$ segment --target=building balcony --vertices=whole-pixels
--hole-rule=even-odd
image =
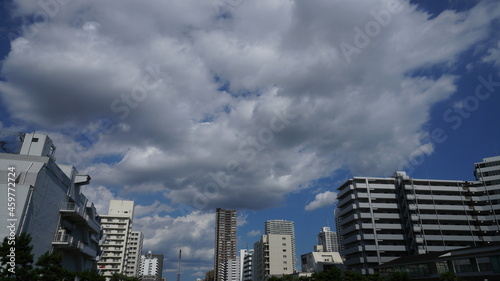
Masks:
[[[71,235],[67,234],[56,234],[53,241],[52,240],[52,245],[56,248],[75,249],[75,250],[80,249],[80,244],[81,242],[73,238]]]
[[[63,217],[71,221],[80,222],[86,222],[85,213],[85,208],[80,208],[76,203],[72,202],[63,202],[61,205],[60,212]]]
[[[95,219],[91,218],[86,214],[85,207],[81,207],[76,204],[78,203],[70,202],[63,202],[61,205],[60,212],[64,219],[74,223],[84,223],[95,233],[99,233],[101,228],[99,223]]]
[[[81,252],[86,255],[90,257],[97,257],[97,249],[94,249],[83,243],[80,243],[80,247],[79,247]]]
[[[102,224],[100,225],[104,228],[102,229],[126,229],[126,226],[125,225],[121,225],[105,223],[106,224]]]

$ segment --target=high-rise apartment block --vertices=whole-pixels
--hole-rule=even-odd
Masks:
[[[323,247],[323,251],[326,252],[339,252],[339,246],[337,234],[336,232],[330,230],[330,227],[323,227],[321,232],[318,235],[318,245],[322,245]]]
[[[373,268],[399,257],[482,245],[500,241],[500,157],[492,157],[475,164],[476,182],[463,181],[414,179],[401,172],[397,172],[389,178],[355,177],[350,179],[338,188],[337,231],[342,246],[341,251],[348,269],[364,273],[374,273]]]
[[[137,250],[138,254],[142,248],[142,235],[132,234],[132,222],[134,210],[134,201],[111,200],[108,214],[101,216],[102,226],[105,236],[101,242],[102,257],[98,263],[98,267],[104,276],[108,278],[115,273],[118,273],[127,275],[127,271],[132,276],[137,277],[137,265],[138,259],[133,257],[133,252]],[[130,249],[130,247],[137,247],[137,249]]]
[[[139,280],[143,281],[162,281],[163,261],[163,255],[154,254],[150,251],[145,255],[141,255],[140,260]]]
[[[3,193],[0,197],[0,219],[11,227],[0,227],[0,238],[27,233],[31,236],[32,251],[35,261],[45,252],[57,252],[63,255],[62,266],[72,271],[81,271],[95,269],[101,230],[99,219],[94,206],[81,192],[81,187],[89,183],[91,177],[79,173],[73,166],[56,164],[55,155],[56,148],[51,139],[45,134],[33,133],[29,134],[19,133],[15,135],[19,142],[20,149],[15,148],[4,141],[5,133],[1,133],[0,149],[6,153],[0,153],[0,189]]]
[[[291,267],[292,269],[292,273],[296,268],[296,249],[295,240],[294,223],[293,221],[279,220],[269,220],[265,222],[265,234],[279,234],[290,235],[291,237],[291,241],[292,257],[293,259]]]
[[[240,281],[251,281],[253,280],[252,275],[252,258],[254,250],[252,249],[243,249],[245,250],[240,250]]]
[[[214,258],[215,262],[214,267],[214,281],[223,281],[232,280],[230,274],[235,271],[231,269],[232,261],[236,261],[236,242],[237,238],[236,234],[237,228],[237,219],[235,210],[227,210],[219,208],[216,209],[215,232],[215,241]],[[237,273],[235,276],[239,277]]]
[[[129,276],[133,276],[137,277],[139,275],[140,261],[142,250],[142,248],[144,237],[141,231],[131,231],[129,239],[127,240],[127,244],[126,248],[127,250],[126,257],[127,265],[125,275]]]
[[[253,263],[253,281],[263,281],[268,280],[269,277],[274,276],[279,277],[283,275],[294,274],[294,267],[293,266],[294,262],[292,246],[293,244],[291,235],[285,234],[263,234],[259,242],[258,240],[254,245],[254,252],[252,257]]]

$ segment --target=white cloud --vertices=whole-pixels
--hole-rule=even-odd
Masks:
[[[337,194],[333,192],[327,191],[326,192],[320,193],[316,195],[314,200],[305,206],[305,210],[310,211],[323,207],[333,205],[337,200]]]
[[[179,249],[182,250],[183,268],[186,270],[198,270],[209,271],[207,264],[211,264],[213,260],[213,243],[215,214],[196,211],[176,218],[169,215],[150,213],[144,213],[139,217],[134,220],[134,228],[143,232],[145,238],[143,247],[144,251],[150,250],[160,252],[164,255],[166,264],[169,269],[176,268]],[[155,202],[153,206],[158,205]],[[149,206],[143,206],[145,209]]]
[[[247,233],[247,237],[253,237],[261,235],[262,232],[259,230],[252,230]]]
[[[387,176],[405,163],[414,152],[429,147],[423,140],[432,107],[454,94],[458,78],[451,70],[462,53],[487,39],[491,24],[500,14],[500,7],[488,1],[482,2],[467,12],[447,11],[431,19],[427,13],[403,0],[401,12],[392,13],[387,23],[357,52],[352,54],[348,63],[339,46],[343,43],[354,45],[358,28],[363,31],[368,24],[377,24],[373,14],[386,10],[388,1],[289,1],[279,0],[263,2],[243,1],[237,5],[226,5],[228,1],[149,1],[145,3],[122,1],[67,2],[42,25],[27,25],[25,30],[36,27],[36,31],[13,40],[10,53],[2,63],[0,93],[11,116],[29,127],[38,127],[51,135],[58,146],[57,157],[60,162],[74,164],[82,171],[91,175],[93,184],[112,187],[117,196],[140,196],[144,193],[155,194],[166,212],[171,204],[185,204],[201,210],[217,208],[260,209],[282,204],[286,194],[310,187],[313,180],[333,174],[338,168],[347,167],[355,174]],[[29,1],[17,0],[16,15],[28,17],[43,8]],[[493,62],[496,48],[492,48],[484,60]],[[443,75],[426,75],[428,69],[439,70]]]
[[[123,200],[116,197],[110,190],[103,186],[95,186],[89,185],[82,187],[82,192],[87,198],[89,202],[93,202],[95,207],[98,214],[103,215],[108,214],[109,206],[109,202],[112,200]]]
[[[494,47],[489,49],[487,55],[483,57],[483,61],[492,63],[497,66],[500,66],[500,41],[498,41],[497,45]]]

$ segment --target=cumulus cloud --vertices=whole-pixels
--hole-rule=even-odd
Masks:
[[[156,215],[154,214],[144,215],[134,220],[134,228],[139,229],[144,233],[144,243],[143,247],[144,251],[152,250],[161,252],[165,258],[166,268],[172,270],[176,268],[177,258],[179,250],[182,250],[183,268],[191,270],[207,272],[213,264],[214,229],[215,214],[204,212],[196,211],[183,216],[175,217],[168,215]]]
[[[56,153],[59,163],[76,165],[80,172],[90,174],[97,195],[86,192],[105,213],[104,199],[154,195],[157,202],[138,207],[139,224],[145,228],[146,245],[162,247],[171,252],[183,247],[193,259],[192,268],[197,268],[210,254],[210,244],[203,239],[191,245],[174,239],[190,227],[209,232],[204,237],[211,237],[204,211],[218,207],[257,210],[282,204],[287,194],[312,187],[312,182],[346,168],[354,174],[386,176],[405,164],[416,153],[432,154],[432,145],[424,141],[432,107],[453,95],[460,78],[453,71],[457,59],[465,52],[487,40],[493,23],[500,17],[500,7],[493,1],[483,1],[466,11],[448,10],[434,17],[408,1],[325,0],[311,1],[165,1],[155,0],[144,2],[125,0],[70,2],[58,5],[43,22],[32,21],[34,14],[49,13],[37,1],[15,0],[14,17],[26,19],[23,26],[13,32],[10,52],[1,63],[0,95],[9,115],[16,123],[48,133],[58,146]],[[323,193],[306,207],[313,210],[335,199],[331,193]],[[173,206],[185,205],[196,211],[177,218],[166,215]],[[491,47],[484,57],[484,62],[498,62],[498,48]],[[168,224],[168,229],[154,230],[153,225]]]
[[[333,192],[327,191],[326,192],[320,193],[316,195],[314,200],[306,205],[305,208],[306,211],[310,211],[327,206],[330,206],[334,204],[337,200],[337,194]]]

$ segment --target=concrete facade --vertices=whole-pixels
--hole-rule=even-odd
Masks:
[[[0,197],[0,219],[6,222],[10,219],[15,219],[13,232],[16,236],[24,232],[32,236],[33,253],[35,261],[44,253],[48,251],[59,252],[63,254],[62,266],[72,271],[82,271],[95,268],[98,251],[98,245],[101,235],[99,218],[94,205],[81,192],[81,186],[88,184],[90,180],[89,175],[82,175],[71,165],[57,165],[54,156],[56,147],[48,136],[43,134],[34,133],[30,134],[20,134],[22,139],[22,145],[18,154],[6,153],[0,153],[0,190],[4,193]],[[15,198],[15,209],[7,210],[8,197]],[[0,232],[1,239],[11,234],[6,227],[1,227]],[[15,182],[9,185],[9,178],[15,178]],[[8,192],[15,194],[11,197]]]
[[[336,211],[337,231],[342,246],[341,248],[347,268],[362,273],[374,273],[373,268],[400,257],[405,256],[452,250],[461,248],[478,246],[500,241],[500,157],[492,157],[474,165],[477,182],[441,180],[414,179],[399,171],[389,178],[354,177],[338,188],[338,207]]]
[[[323,227],[321,231],[318,235],[318,245],[322,245],[325,252],[339,252],[339,244],[337,234],[336,232],[330,230],[330,227]]]
[[[296,245],[295,238],[294,223],[293,221],[279,220],[269,220],[265,222],[265,234],[283,234],[290,235],[291,237],[292,256],[293,258],[292,266],[293,270],[295,270],[297,265],[296,258]]]
[[[253,280],[252,273],[252,258],[254,251],[253,249],[243,249],[245,250],[240,250],[240,281],[249,281]]]
[[[140,259],[139,274],[139,279],[142,281],[162,281],[163,261],[163,255],[154,254],[150,251],[145,255],[141,255]]]
[[[126,256],[127,262],[127,267],[125,273],[128,277],[129,276],[139,277],[140,262],[144,237],[141,231],[131,231],[129,238],[127,241],[127,252]]]
[[[225,263],[226,279],[226,280],[231,281],[239,281],[240,277],[240,265],[239,260],[236,256],[236,258],[232,258],[227,260]]]
[[[343,261],[339,253],[337,252],[314,251],[306,254],[301,255],[301,264],[302,272],[314,273],[326,271],[330,268],[334,266],[340,269],[344,269]]]
[[[281,277],[283,275],[289,275],[294,273],[294,269],[293,267],[294,261],[292,247],[292,235],[276,234],[264,234],[259,241],[254,244],[253,265],[253,281],[264,281],[273,276]]]

